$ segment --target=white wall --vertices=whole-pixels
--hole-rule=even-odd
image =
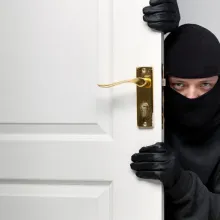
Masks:
[[[220,41],[220,0],[178,0],[178,4],[180,9],[181,17],[181,24],[189,23],[193,23],[201,25],[205,27],[214,33],[218,38]]]

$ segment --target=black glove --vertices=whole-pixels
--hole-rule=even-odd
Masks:
[[[148,23],[148,26],[153,29],[166,33],[173,31],[173,30],[179,26],[180,18],[180,14],[178,5],[176,0],[150,0],[150,6],[144,7],[143,9],[144,17],[143,15],[143,20]]]
[[[155,144],[147,147],[143,147],[138,151],[140,152],[133,155],[132,154],[131,160],[134,162],[130,164],[131,168],[132,169],[136,171],[136,175],[137,177],[145,179],[156,179],[160,180],[163,184],[165,189],[170,189],[178,180],[180,176],[182,169],[181,170],[180,165],[177,161],[175,155],[171,150],[167,150],[164,143],[157,143]]]

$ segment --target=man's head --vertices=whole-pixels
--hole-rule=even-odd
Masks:
[[[165,119],[169,124],[186,130],[195,129],[199,130],[200,127],[211,127],[217,123],[220,124],[220,80],[218,80],[220,73],[220,43],[214,34],[205,28],[195,24],[186,24],[181,26],[171,33],[165,40],[165,63],[164,68],[165,74],[168,84],[165,88]]]

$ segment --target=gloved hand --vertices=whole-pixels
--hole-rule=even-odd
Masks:
[[[156,179],[160,180],[163,184],[165,189],[170,189],[178,180],[180,176],[182,170],[180,167],[180,165],[176,159],[174,152],[167,150],[164,143],[156,143],[156,144],[146,147],[142,147],[139,151],[139,153],[133,154],[131,158],[131,160],[134,162],[130,164],[131,168],[131,169],[137,171],[136,174],[137,177],[145,179]]]
[[[177,2],[177,0],[150,0],[150,6],[144,7],[143,9],[144,17],[143,15],[143,20],[148,23],[148,26],[153,29],[166,33],[173,31],[173,30],[179,26],[180,19],[180,15],[179,8]]]

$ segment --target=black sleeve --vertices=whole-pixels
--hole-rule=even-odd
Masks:
[[[214,183],[216,191],[214,192],[209,191],[207,187],[203,184],[199,177],[194,172],[188,171],[183,171],[183,172],[179,180],[174,187],[167,192],[172,198],[173,211],[175,220],[205,220],[220,220],[220,181],[219,172],[215,174]]]

